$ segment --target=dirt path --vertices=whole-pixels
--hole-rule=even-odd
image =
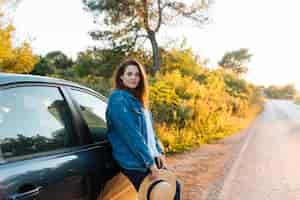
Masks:
[[[168,166],[171,170],[175,172],[182,185],[182,200],[208,200],[213,199],[214,193],[217,194],[219,191],[224,179],[224,176],[230,167],[237,153],[243,142],[246,135],[246,131],[244,131],[229,137],[223,140],[219,141],[214,144],[208,144],[204,145],[197,149],[192,151],[174,155],[167,157]]]

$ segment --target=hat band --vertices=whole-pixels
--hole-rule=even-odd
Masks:
[[[154,182],[150,185],[150,186],[147,192],[147,200],[151,199],[150,198],[150,194],[155,185],[157,185],[159,183],[165,181],[163,180],[159,180]]]

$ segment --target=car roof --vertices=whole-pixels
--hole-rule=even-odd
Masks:
[[[37,83],[56,84],[64,85],[82,88],[90,91],[95,93],[95,91],[89,88],[70,81],[65,80],[56,78],[42,76],[34,75],[15,74],[11,73],[1,73],[0,71],[0,86],[3,85],[15,84],[22,83]],[[100,94],[101,96],[105,97],[104,96]],[[99,94],[100,93],[96,92],[97,93]]]

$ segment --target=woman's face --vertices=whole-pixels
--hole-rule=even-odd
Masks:
[[[125,70],[123,75],[120,76],[120,78],[125,86],[131,89],[135,89],[138,85],[140,81],[140,74],[138,69],[137,66],[133,65],[128,65]]]

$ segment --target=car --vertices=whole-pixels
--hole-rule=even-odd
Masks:
[[[33,199],[48,200],[64,199],[69,200],[93,200],[98,198],[106,183],[120,171],[112,157],[111,148],[106,136],[106,125],[105,114],[107,99],[102,95],[91,89],[69,81],[40,76],[0,73],[0,200],[11,200],[20,199],[29,200]]]

